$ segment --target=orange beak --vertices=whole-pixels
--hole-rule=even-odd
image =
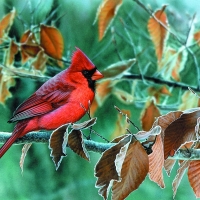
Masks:
[[[98,80],[104,77],[103,76],[97,69],[94,74],[92,76],[92,80]]]

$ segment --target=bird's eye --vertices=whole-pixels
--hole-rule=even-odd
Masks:
[[[87,70],[83,70],[83,72],[82,72],[84,75],[88,75],[89,73],[89,71]]]

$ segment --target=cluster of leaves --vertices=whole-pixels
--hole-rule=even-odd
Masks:
[[[0,39],[0,44],[3,46],[8,46],[5,53],[4,58],[3,64],[1,64],[1,74],[0,81],[1,89],[0,93],[1,95],[0,99],[0,103],[5,103],[6,99],[12,96],[8,89],[16,84],[12,76],[31,77],[30,78],[34,77],[41,76],[43,71],[45,71],[46,64],[48,60],[48,56],[54,59],[61,60],[63,52],[64,47],[64,43],[63,38],[59,30],[52,26],[47,26],[42,24],[38,27],[35,27],[26,31],[21,37],[20,41],[18,42],[8,36],[10,29],[17,14],[15,8],[11,12],[4,16],[0,23],[1,28]],[[21,55],[21,59],[22,67],[17,68],[14,66],[15,56],[19,51]],[[30,66],[27,70],[23,65],[29,60]]]
[[[182,43],[170,29],[165,6],[153,13],[139,1],[134,1],[149,13],[150,17],[146,23],[146,27],[148,31],[155,49],[155,53],[157,60],[157,69],[155,77],[160,77],[166,80],[165,85],[158,86],[146,84],[148,87],[147,93],[151,98],[145,98],[146,105],[143,109],[140,117],[143,131],[132,134],[130,130],[130,124],[132,124],[138,129],[130,119],[133,110],[119,110],[115,127],[112,136],[114,139],[108,143],[110,146],[107,150],[103,152],[95,168],[95,175],[97,179],[96,185],[99,189],[99,193],[104,199],[108,198],[110,188],[112,187],[112,199],[125,199],[130,193],[138,188],[148,174],[151,180],[156,183],[162,188],[165,187],[162,168],[164,168],[169,176],[176,161],[173,157],[178,154],[181,150],[188,150],[188,155],[192,149],[199,149],[198,134],[199,136],[199,122],[200,112],[199,108],[191,110],[186,109],[199,106],[199,99],[190,91],[185,91],[182,97],[182,104],[179,105],[178,110],[183,110],[171,112],[162,115],[157,105],[165,102],[162,97],[169,97],[173,95],[170,87],[166,85],[169,81],[180,82],[181,78],[180,74],[185,68],[188,56],[191,55],[196,64],[196,58],[190,48],[192,45],[199,45],[200,35],[199,31],[195,32],[192,29],[194,18],[193,18],[186,42]],[[0,102],[4,103],[7,98],[11,96],[9,88],[15,84],[13,76],[37,77],[37,75],[42,76],[45,70],[46,63],[50,57],[56,60],[58,65],[63,66],[59,61],[63,61],[63,55],[64,43],[63,38],[59,30],[52,26],[40,25],[26,31],[18,42],[8,36],[9,31],[17,14],[15,8],[3,18],[0,23],[1,28],[0,37],[1,45],[8,44],[8,47],[4,57],[4,62],[1,67],[1,75],[0,79],[1,89],[0,93],[1,95]],[[131,68],[136,62],[136,58],[126,60],[122,60],[111,65],[102,71],[105,78],[97,83],[96,90],[96,97],[91,107],[90,113],[92,117],[96,114],[97,108],[103,106],[107,99],[113,94],[119,101],[126,105],[134,104],[136,87],[140,88],[140,83],[134,80],[128,80],[131,86],[129,93],[122,88],[117,87],[122,80],[131,77]],[[66,124],[52,132],[49,143],[51,151],[51,155],[57,170],[66,152],[66,147],[70,148],[76,153],[86,160],[90,160],[84,139],[83,129],[88,129],[92,131],[92,127],[96,122],[96,117],[91,119],[80,124]],[[95,22],[98,20],[98,25],[99,41],[102,41],[118,13],[124,2],[121,0],[104,0],[99,7],[97,13]],[[200,198],[200,190],[198,181],[199,161],[183,160],[178,161],[180,166],[173,183],[174,197],[186,169],[188,169],[188,176],[190,184],[193,189],[196,196]],[[21,56],[22,67],[14,67],[15,55],[20,52]],[[24,146],[20,164],[22,169],[25,157],[30,145],[30,143]],[[170,42],[172,35],[178,42],[179,46],[175,48]],[[121,20],[131,44],[132,43],[131,36]],[[28,60],[32,69],[26,69],[25,64]],[[142,83],[145,83],[145,79],[142,75]],[[197,63],[196,65],[197,74],[199,74]],[[125,123],[123,119],[124,114],[126,118]],[[112,26],[112,35],[114,30]]]

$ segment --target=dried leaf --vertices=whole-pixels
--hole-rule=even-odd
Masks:
[[[0,44],[2,43],[2,39],[7,35],[13,23],[14,19],[16,15],[16,12],[15,7],[11,12],[4,16],[0,23]]]
[[[121,200],[126,198],[132,191],[136,190],[139,186],[144,180],[149,170],[149,165],[148,156],[146,152],[140,143],[141,142],[136,141],[131,143],[130,144],[128,150],[127,150],[125,159],[122,166],[121,175],[121,180],[117,180],[113,182],[112,195],[112,199],[116,199]]]
[[[51,156],[54,163],[56,167],[56,171],[59,167],[63,157],[66,156],[66,149],[67,141],[66,132],[69,125],[70,124],[66,124],[61,126],[60,127],[53,131],[50,137],[49,143],[49,147],[51,151],[50,157]]]
[[[127,73],[127,72],[133,65],[134,64],[136,63],[136,59],[128,59],[130,60],[126,60],[120,61],[109,66],[104,70],[102,72],[103,76],[104,74],[104,79],[107,78],[113,79],[120,78],[126,73]]]
[[[86,149],[85,146],[83,138],[83,135],[81,131],[79,130],[74,130],[74,129],[69,133],[68,138],[68,146],[77,154],[86,160],[90,161],[89,154]]]
[[[163,147],[163,143],[161,135],[158,135],[156,138],[156,140],[152,148],[152,152],[153,151],[148,157],[149,157],[149,175],[150,179],[156,183],[162,188],[166,187],[165,186],[163,178],[163,174],[162,171],[164,163],[164,156]]]
[[[11,86],[12,88],[15,84],[16,83],[14,78],[13,78],[6,74],[4,69],[0,68],[0,73],[1,71],[0,76],[0,102],[1,104],[5,104],[5,102],[8,98],[12,97],[12,95],[10,91],[9,90]]]
[[[97,12],[96,20],[98,17],[99,22],[98,24],[99,36],[99,40],[101,40],[104,36],[114,17],[117,13],[122,3],[122,0],[104,0],[100,6]]]
[[[177,169],[177,174],[172,184],[173,188],[173,198],[175,198],[176,193],[182,179],[184,174],[185,174],[185,170],[188,168],[189,164],[191,161],[183,161],[180,166],[178,170]]]
[[[146,102],[145,108],[142,113],[141,116],[142,129],[145,131],[146,131],[150,130],[156,118],[160,116],[160,114],[159,110],[154,103],[154,100],[150,100]]]
[[[175,166],[176,160],[168,159],[164,161],[164,168],[168,176],[170,176],[171,172],[171,169],[172,171],[174,164]]]
[[[175,112],[170,112],[165,115],[163,115],[157,118],[153,125],[153,127],[155,127],[159,125],[161,128],[162,129],[161,134],[162,142],[164,139],[165,130],[169,125],[170,124],[178,118],[180,117],[180,115],[184,112],[178,111]],[[164,167],[165,169],[168,173],[169,176],[171,170],[174,165],[175,161],[173,160],[171,160],[167,161],[167,159],[164,163]],[[164,160],[164,156],[163,154],[163,158]],[[159,154],[160,156],[162,155],[160,154]]]
[[[20,160],[20,165],[21,171],[23,174],[23,169],[25,158],[30,147],[31,147],[32,143],[28,143],[24,145],[22,149],[22,154]]]
[[[155,136],[160,134],[161,132],[161,127],[160,126],[156,126],[151,129],[152,130],[146,131],[140,131],[136,134],[133,135],[135,136],[137,140],[145,140],[149,138],[151,136]]]
[[[37,41],[34,33],[33,33],[29,30],[27,30],[22,36],[20,41],[21,45],[21,51],[22,59],[22,63],[24,63],[31,57],[35,57],[42,49],[39,45]]]
[[[31,65],[36,70],[44,71],[46,66],[46,63],[48,59],[47,55],[45,54],[43,50],[42,50],[37,54],[36,59],[35,58]]]
[[[191,186],[196,196],[196,198],[200,198],[200,161],[198,160],[194,160],[196,161],[190,161],[189,167],[188,170],[188,178]]]
[[[178,119],[173,122],[167,127],[165,131],[164,144],[164,157],[166,160],[168,156],[173,156],[175,153],[180,147],[182,145],[188,142],[195,141],[196,139],[195,127],[197,123],[197,120],[200,116],[200,110],[195,110],[197,111],[192,111],[187,113],[183,113]]]
[[[40,44],[42,48],[43,48],[45,53],[55,59],[62,59],[62,56],[64,48],[64,41],[62,36],[58,29],[57,29],[54,27],[42,25],[39,27],[41,28],[40,35]]]
[[[152,17],[151,16],[148,22],[148,29],[155,47],[156,51],[157,58],[159,62],[161,61],[164,49],[164,44],[167,37],[167,31],[157,20],[158,20],[163,24],[166,26],[168,26],[167,17],[164,11],[166,7],[166,5],[164,5],[162,9],[155,12],[154,15],[156,17],[157,21]]]
[[[74,124],[73,123],[72,128],[75,130],[85,129],[90,127],[94,125],[96,122],[97,118],[96,117],[94,118],[90,118],[92,119],[82,122],[84,123]]]
[[[110,188],[112,186],[113,180],[118,180],[120,179],[119,168],[117,170],[116,165],[116,159],[118,154],[120,154],[120,157],[118,157],[118,167],[120,167],[119,161],[121,163],[123,163],[123,156],[125,156],[126,152],[124,147],[127,147],[127,144],[129,144],[132,137],[131,135],[126,135],[128,136],[123,137],[116,145],[105,151],[102,155],[100,159],[96,165],[95,170],[95,175],[97,178],[96,187],[99,188],[98,194],[99,193],[105,199],[107,199]]]

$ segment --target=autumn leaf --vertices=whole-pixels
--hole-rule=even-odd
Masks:
[[[142,113],[141,116],[142,129],[145,131],[146,131],[150,130],[156,118],[160,116],[160,114],[159,110],[154,103],[154,100],[148,100],[145,106],[145,108]]]
[[[95,20],[95,22],[98,17],[98,24],[99,40],[103,40],[102,39],[104,36],[114,17],[117,13],[122,3],[122,0],[103,0],[102,4],[98,7],[97,15]]]
[[[177,170],[177,174],[172,184],[173,188],[173,198],[175,198],[176,193],[182,179],[184,174],[185,174],[185,171],[188,167],[191,161],[186,160],[186,161],[181,162],[179,169]]]
[[[39,45],[37,41],[34,33],[33,33],[29,30],[27,30],[22,36],[20,40],[21,53],[22,57],[22,63],[24,63],[31,57],[36,57],[36,56],[42,49]]]
[[[9,76],[9,74],[8,76],[3,68],[0,68],[0,102],[1,104],[5,104],[5,102],[8,98],[12,97],[12,95],[10,91],[9,90],[11,86],[12,88],[15,84],[16,83],[14,78]]]
[[[122,166],[123,161],[126,155],[126,151],[130,142],[132,137],[131,135],[126,135],[128,136],[125,136],[115,145],[110,148],[104,152],[95,167],[95,176],[97,177],[96,186],[99,190],[98,193],[105,199],[107,199],[110,188],[112,186],[113,180],[120,180],[120,176],[119,171],[120,166]],[[116,157],[117,159],[117,167],[116,164]],[[118,154],[118,158],[117,156]]]
[[[154,127],[160,126],[161,128],[161,134],[160,134],[162,141],[162,145],[160,140],[158,141],[156,143],[156,146],[152,148],[154,149],[154,148],[159,151],[159,148],[164,145],[164,137],[166,128],[174,121],[178,118],[180,117],[180,115],[184,112],[178,111],[174,112],[170,112],[165,115],[159,116],[154,123],[153,126]],[[174,165],[175,161],[173,160],[166,160],[164,161],[164,149],[161,149],[157,156],[155,159],[159,160],[162,165],[163,165],[163,161],[164,163],[164,167],[168,174],[169,175],[171,170]],[[154,151],[152,157],[150,159],[150,165],[152,165],[154,154],[155,156]],[[159,177],[159,176],[157,176],[154,178],[154,177],[152,178],[153,182],[155,180],[159,180],[159,179]],[[158,182],[161,186],[162,187],[163,185],[161,180]],[[159,169],[157,170],[161,170],[162,166],[160,165],[159,164]],[[150,170],[152,171],[155,169],[151,167],[150,166]],[[162,177],[161,173],[160,175],[160,177]],[[158,145],[157,143],[158,142]],[[156,151],[155,152],[156,154]]]
[[[16,12],[15,7],[11,12],[4,16],[3,18],[0,22],[0,44],[2,43],[2,39],[7,35],[13,23],[14,19],[16,15]]]
[[[46,63],[48,59],[47,55],[45,54],[43,50],[39,51],[39,52],[36,57],[31,64],[32,67],[36,70],[44,71],[46,66]]]
[[[168,156],[173,156],[175,153],[181,146],[182,145],[188,142],[195,141],[196,141],[196,138],[195,127],[197,124],[197,120],[200,116],[200,110],[198,109],[196,110],[194,110],[183,113],[179,118],[174,121],[167,127],[165,131],[164,142],[164,157],[166,160]]]
[[[23,167],[26,155],[28,151],[32,144],[33,143],[28,143],[24,145],[22,149],[22,154],[20,160],[20,165],[21,171],[23,174]]]
[[[61,126],[60,127],[53,131],[50,137],[49,143],[49,147],[51,150],[51,156],[54,163],[56,167],[56,171],[59,167],[63,157],[66,156],[66,149],[67,141],[66,132],[69,125],[70,124],[66,124]]]
[[[64,48],[64,41],[62,36],[59,30],[54,27],[48,26],[42,24],[40,27],[40,44],[46,54],[55,59],[59,59],[58,60],[62,59],[62,56]]]
[[[188,171],[188,178],[191,186],[197,198],[200,198],[200,161],[198,160],[194,160],[196,161],[190,161]]]
[[[88,161],[90,160],[89,155],[89,154],[86,149],[85,146],[83,138],[83,135],[81,131],[79,130],[74,130],[74,129],[69,133],[68,138],[68,143],[67,143],[70,148],[77,154],[83,158]]]
[[[166,187],[165,186],[163,178],[162,168],[163,169],[164,162],[163,155],[164,157],[163,147],[163,143],[161,135],[158,135],[156,138],[156,140],[152,148],[152,152],[153,151],[149,156],[148,154],[149,160],[149,175],[150,179],[156,183],[162,188]]]
[[[72,128],[75,130],[86,129],[92,126],[96,123],[97,119],[96,117],[94,118],[92,118],[88,120],[81,123],[77,124],[76,123],[72,124]]]
[[[151,16],[148,22],[148,29],[155,47],[156,51],[157,58],[159,62],[161,61],[164,49],[164,44],[167,37],[167,31],[160,23],[160,22],[166,26],[168,26],[167,17],[164,11],[166,7],[166,5],[164,5],[162,9],[155,12],[154,15],[156,19],[155,19],[152,17]],[[159,22],[157,21],[158,19],[159,21]]]
[[[137,189],[144,180],[149,170],[149,163],[148,156],[146,152],[138,140],[130,143],[128,149],[126,153],[126,156],[123,163],[120,176],[122,180],[114,180],[113,184],[112,193],[112,199],[116,199],[120,200],[124,199],[133,191]]]

